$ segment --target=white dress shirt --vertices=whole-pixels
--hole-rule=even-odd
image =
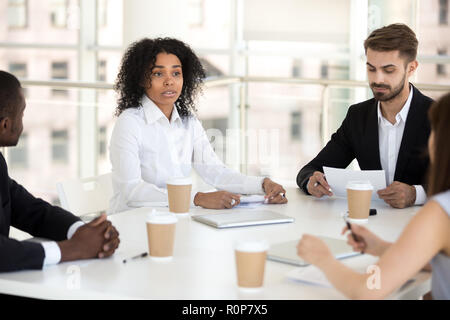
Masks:
[[[114,195],[110,202],[109,213],[119,212],[129,209],[132,202],[134,206],[140,203],[168,203],[166,181],[174,177],[189,177],[193,167],[203,180],[217,189],[240,194],[263,194],[262,184],[264,177],[247,176],[225,166],[215,153],[201,124],[195,116],[181,118],[174,106],[170,121],[163,113],[147,96],[143,95],[141,102],[142,107],[125,109],[118,118],[113,131],[110,144],[110,155],[112,166],[112,176]],[[192,200],[196,193],[193,189]]]
[[[57,243],[53,241],[48,241],[50,242],[42,242],[41,245],[42,245],[44,249],[45,255],[43,266],[46,266],[56,264],[60,262],[61,258],[61,252],[59,247]],[[78,222],[73,223],[68,230],[67,235],[67,239],[71,239],[73,235],[77,230],[77,229],[83,225],[84,225],[84,222],[80,221],[76,221]]]
[[[395,120],[396,120],[395,124],[390,123],[387,119],[382,116],[380,106],[380,102],[378,102],[378,119],[379,141],[380,158],[382,169],[385,170],[386,184],[389,185],[394,181],[394,176],[400,147],[406,122],[412,99],[413,91],[410,86],[410,92],[406,102],[400,111],[396,116]],[[426,200],[426,195],[422,185],[414,185],[416,192],[416,197],[415,204],[417,205],[424,204]]]

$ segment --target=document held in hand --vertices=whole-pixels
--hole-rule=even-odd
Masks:
[[[323,168],[325,177],[332,190],[333,194],[339,197],[347,197],[346,186],[349,181],[369,181],[373,187],[372,200],[379,200],[377,193],[378,190],[386,188],[386,181],[385,174],[384,170],[356,170],[344,169],[328,167],[324,166]]]

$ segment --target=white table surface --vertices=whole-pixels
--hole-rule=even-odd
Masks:
[[[198,299],[247,299],[251,300],[276,299],[344,299],[343,295],[334,289],[308,285],[289,280],[285,275],[296,266],[270,261],[266,262],[264,286],[260,292],[252,293],[243,292],[237,288],[235,263],[233,245],[236,240],[249,239],[266,239],[270,244],[298,239],[305,233],[345,239],[340,233],[344,226],[341,213],[347,210],[346,200],[337,198],[316,199],[305,195],[298,189],[291,188],[287,190],[288,203],[283,205],[266,205],[257,207],[272,210],[294,217],[295,223],[226,229],[219,230],[194,221],[188,216],[180,217],[176,227],[176,236],[174,248],[174,258],[169,262],[156,262],[149,258],[138,259],[124,264],[123,259],[148,251],[145,221],[145,215],[152,208],[140,208],[117,214],[109,217],[120,233],[121,243],[114,256],[103,260],[98,259],[69,262],[47,267],[42,270],[0,273],[0,293],[47,299]],[[380,201],[372,202],[372,208],[377,208],[378,214],[369,218],[367,227],[386,240],[394,241],[419,208],[394,209]],[[414,282],[393,294],[390,298],[416,299],[430,290],[430,273],[422,272],[415,277]],[[353,269],[363,270],[378,259],[367,255],[342,260]],[[190,214],[209,213],[216,213],[220,211],[192,208]]]

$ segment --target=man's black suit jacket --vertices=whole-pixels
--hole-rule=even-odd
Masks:
[[[349,107],[346,117],[338,130],[332,135],[331,139],[315,158],[302,168],[297,176],[297,184],[305,193],[309,194],[306,187],[310,176],[316,171],[323,171],[323,166],[345,168],[356,158],[362,170],[382,170],[380,159],[378,128],[377,101],[373,98],[364,102]],[[427,151],[427,144],[430,131],[430,126],[427,112],[433,100],[425,96],[411,84],[413,95],[405,126],[397,161],[394,180],[411,185],[425,185],[425,178],[429,162]]]
[[[0,272],[11,271],[25,269],[41,269],[45,256],[44,250],[41,244],[28,241],[19,241],[9,238],[9,233],[10,225],[29,233],[35,237],[45,238],[57,241],[61,241],[67,239],[67,232],[71,225],[81,219],[58,207],[53,206],[41,199],[34,197],[24,188],[9,177],[6,163],[2,154],[0,154],[0,267]]]

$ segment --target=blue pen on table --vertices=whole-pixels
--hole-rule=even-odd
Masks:
[[[134,260],[140,258],[146,257],[148,254],[149,253],[145,252],[140,254],[127,259],[125,259],[124,258],[123,263],[125,263],[130,260]]]

